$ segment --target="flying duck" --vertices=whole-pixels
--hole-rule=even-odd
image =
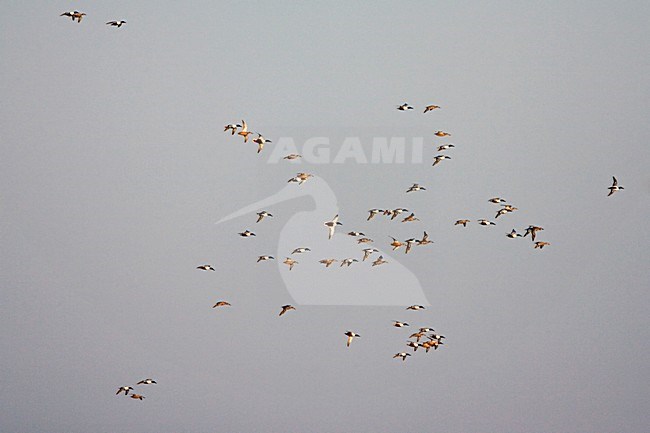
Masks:
[[[114,26],[119,28],[120,27],[127,22],[123,20],[119,20],[121,21],[110,21],[105,24],[108,25]]]
[[[478,222],[481,225],[486,226],[493,225],[497,225],[495,224],[497,223],[493,222],[483,219],[479,219]]]
[[[70,12],[65,12],[60,15],[61,16],[65,16],[70,17],[73,21],[77,20],[78,23],[80,23],[82,19],[86,14],[75,10],[76,11]]]
[[[467,223],[471,221],[467,219],[460,219],[462,220],[457,220],[454,225],[464,225],[462,226],[466,227]]]
[[[369,217],[368,215],[367,221],[371,220],[376,214],[383,212],[383,210],[377,209],[372,209],[368,211],[369,213]]]
[[[283,263],[289,266],[289,270],[293,270],[292,269],[294,265],[300,263],[288,257],[283,262]]]
[[[371,239],[366,237],[364,237],[357,240],[358,245],[359,244],[366,243],[370,243],[375,242]]]
[[[537,226],[529,225],[524,234],[524,238],[525,237],[529,234],[531,234],[532,240],[534,243],[536,236],[536,232],[544,230],[544,228]]]
[[[414,108],[407,103],[405,103],[401,105],[396,108],[401,111],[411,110]]]
[[[406,310],[412,310],[416,311],[425,309],[425,307],[421,305],[412,305],[408,307],[407,306]]]
[[[205,271],[215,271],[215,270],[211,265],[207,264],[206,265],[202,265],[197,267],[196,269],[199,269]]]
[[[365,261],[371,254],[375,252],[379,252],[380,251],[374,248],[367,248],[362,250],[364,253],[364,255],[362,261]]]
[[[551,244],[548,242],[541,241],[537,241],[536,243],[535,241],[534,249],[542,249],[546,246]]]
[[[328,229],[328,239],[331,239],[334,234],[336,226],[338,225],[342,225],[342,223],[338,222],[339,217],[338,213],[331,221],[327,221],[323,223]]]
[[[511,211],[505,208],[502,208],[497,211],[495,218],[496,219],[500,216],[504,215],[510,212],[512,212]]]
[[[281,309],[282,309],[280,313],[279,312],[279,316],[281,316],[287,312],[287,311],[292,310],[296,310],[296,308],[291,305],[288,304],[281,307]]]
[[[409,210],[404,208],[397,208],[387,212],[391,212],[391,220],[393,220],[400,214],[406,212],[410,211]]]
[[[247,229],[246,231],[238,233],[240,236],[245,237],[249,237],[256,236],[255,233],[252,232]]]
[[[342,260],[341,263],[340,267],[343,267],[344,265],[349,267],[353,262],[358,262],[358,260],[353,258],[346,258]]]
[[[292,255],[294,254],[308,252],[312,251],[308,248],[300,247],[302,248],[297,248],[293,250]]]
[[[393,326],[396,327],[406,327],[410,325],[407,323],[402,322],[398,321],[393,321]]]
[[[439,137],[451,136],[451,134],[443,131],[438,130],[434,135],[438,136]]]
[[[517,233],[515,229],[511,229],[513,230],[505,235],[509,238],[514,238],[521,237],[523,236],[519,233]]]
[[[257,153],[259,153],[263,150],[265,143],[271,143],[272,141],[265,138],[259,133],[257,133],[258,137],[253,140],[254,143],[258,144],[258,148]]]
[[[422,346],[423,345],[418,342],[409,341],[405,344],[408,346],[413,348],[415,353],[416,350],[417,352],[417,348]]]
[[[506,202],[506,200],[499,197],[495,197],[488,200],[489,202],[497,204],[504,203]]]
[[[354,337],[360,337],[360,335],[352,331],[348,331],[343,335],[346,335],[348,337],[347,342],[347,347],[349,347]]]
[[[432,165],[433,166],[437,165],[438,164],[442,161],[446,159],[451,159],[451,157],[447,155],[438,155],[434,157],[434,161]]]
[[[372,266],[378,266],[387,263],[387,261],[383,259],[383,256],[381,255],[380,254],[379,258],[372,262]]]
[[[397,250],[399,248],[404,245],[404,244],[393,237],[392,236],[388,236],[394,241],[390,244],[393,248],[393,251]]]
[[[455,147],[455,145],[453,144],[444,144],[446,145],[442,145],[438,146],[437,151],[441,152],[449,149]]]
[[[273,217],[273,215],[268,212],[264,210],[257,213],[258,217],[256,223],[258,223],[264,219],[266,217]]]
[[[424,231],[423,236],[421,240],[416,240],[417,245],[426,245],[432,243],[434,243],[435,242],[428,239],[428,235],[426,231]]]
[[[365,234],[361,232],[358,232],[353,231],[346,233],[350,236],[356,237],[361,236],[365,236]]]
[[[250,131],[248,131],[248,127],[245,121],[243,120],[242,119],[241,128],[241,132],[240,130],[237,134],[243,137],[245,143],[247,142],[250,134],[252,134],[252,132]]]
[[[231,131],[231,135],[233,135],[235,134],[237,130],[241,125],[235,124],[229,124],[224,126],[224,132]]]
[[[424,112],[422,113],[426,113],[428,112],[436,109],[440,109],[442,107],[435,105],[428,105],[427,107],[426,105]]]
[[[622,190],[625,188],[622,186],[618,186],[618,184],[617,180],[613,175],[613,183],[611,187],[608,187],[609,192],[607,196],[609,196],[608,197],[612,195],[616,192],[620,190]]]
[[[404,222],[408,222],[419,221],[419,218],[415,217],[415,215],[416,214],[412,213],[408,216],[406,217],[402,220],[403,224]]]
[[[414,238],[410,238],[405,241],[406,246],[405,250],[405,254],[408,254],[409,250],[410,251],[414,242],[415,244],[418,240]]]
[[[313,175],[308,173],[298,173],[296,176],[288,180],[288,184],[290,182],[295,182],[301,185],[305,182],[310,178],[314,176]]]
[[[133,399],[137,399],[142,400],[145,398],[143,395],[137,394],[132,394],[130,397]]]
[[[409,338],[416,338],[416,341],[419,342],[420,340],[424,335],[424,333],[422,332],[417,332],[409,336]]]
[[[217,301],[212,308],[222,307],[227,306],[231,306],[231,304],[229,302],[225,301]]]
[[[394,355],[393,358],[397,358],[401,357],[404,362],[407,356],[412,356],[408,353],[402,352]]]
[[[118,395],[122,392],[124,392],[125,395],[128,395],[129,391],[133,390],[135,388],[128,386],[121,386],[116,393],[116,395]]]
[[[147,379],[145,379],[138,382],[137,385],[143,385],[156,384],[158,383],[154,380],[149,378]]]
[[[426,190],[426,188],[416,183],[414,183],[406,192],[406,193],[415,192],[423,190]]]
[[[290,154],[286,156],[282,159],[293,160],[303,157],[301,155],[297,154]]]
[[[258,256],[257,263],[259,263],[260,261],[273,260],[274,260],[274,257],[269,255]]]
[[[318,262],[325,265],[325,267],[328,267],[333,263],[339,260],[331,258],[329,259],[323,259]]]

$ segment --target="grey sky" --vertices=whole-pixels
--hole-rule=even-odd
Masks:
[[[650,210],[649,41],[648,2],[455,2],[434,0],[398,2],[110,2],[5,2],[0,20],[0,246],[0,432],[23,432],[384,432],[388,431],[638,433],[650,426],[648,234],[644,227]],[[216,225],[215,221],[280,191],[298,170],[318,174],[335,193],[343,230],[369,231],[385,252],[389,234],[401,239],[427,230],[435,243],[408,254],[387,254],[415,274],[431,306],[417,313],[398,306],[344,306],[298,305],[289,294],[277,263],[254,264],[258,254],[276,254],[284,224],[295,214],[318,206],[305,195],[273,206],[274,219],[256,225],[254,213]],[[358,137],[369,148],[373,137],[424,137],[424,164],[267,164],[273,143],[258,157],[254,146],[222,132],[223,125],[243,118],[269,139],[329,137],[333,155],[346,137]],[[410,331],[391,327],[393,319],[430,327],[447,336],[446,346],[428,355],[417,353],[403,363],[390,357],[403,349]],[[499,194],[520,209],[497,220],[497,227],[453,227],[456,218],[494,218],[495,207],[486,200]],[[422,221],[407,224],[365,220],[368,208],[411,206]],[[550,247],[534,251],[530,239],[506,239],[505,232],[539,224]],[[116,389],[149,377],[159,382],[143,389],[144,402],[114,396]],[[451,160],[432,168],[433,144],[456,143]],[[75,8],[88,14],[79,25],[58,14]],[[612,174],[626,189],[607,199]],[[363,335],[346,349],[344,333],[348,328]],[[404,191],[415,181],[429,189],[406,196]],[[255,239],[241,239],[236,233],[247,228],[260,232]],[[299,308],[278,319],[279,307],[288,302]],[[454,134],[449,141],[432,137],[438,128]],[[421,107],[432,102],[444,108],[424,115]],[[220,298],[234,305],[217,311],[210,308]],[[405,114],[394,109],[405,101],[417,108]],[[213,263],[217,273],[194,270],[202,263]],[[103,24],[114,19],[128,21],[118,29]],[[364,282],[350,278],[350,291]]]

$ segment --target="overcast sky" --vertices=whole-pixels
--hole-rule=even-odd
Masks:
[[[650,106],[650,5],[642,1],[453,2],[419,1],[336,2],[4,2],[0,22],[0,430],[4,433],[170,432],[493,432],[640,433],[650,425],[648,214],[650,210]],[[423,162],[365,163],[353,158],[333,163],[342,148],[358,142],[370,162],[374,139],[404,137],[407,156],[422,142]],[[361,258],[360,247],[344,234],[351,229],[366,233],[389,262],[373,270],[367,262],[326,269],[316,263],[325,256]],[[271,161],[275,146],[294,141],[299,154],[313,137],[326,138],[331,161]],[[427,354],[406,347],[406,338],[420,326],[429,326],[447,337],[444,346]],[[223,125],[243,120],[271,141],[259,156],[255,146],[223,132]],[[380,216],[366,222],[368,208],[412,209],[421,221],[403,223]],[[497,207],[486,200],[502,195],[520,210],[498,218],[494,227],[478,226],[477,218],[493,219]],[[552,245],[535,250],[530,238],[508,239],[504,234],[531,224],[543,226],[538,238]],[[391,252],[390,238],[420,237],[425,229],[435,244]],[[118,388],[151,377],[159,384],[135,387],[144,401],[114,395]],[[260,202],[275,216],[257,224],[254,210],[214,224]],[[451,159],[431,168],[436,145],[452,142]],[[291,272],[282,262],[294,247],[311,247]],[[343,224],[330,242],[322,223],[337,212]],[[317,175],[302,186],[287,183],[299,170]],[[59,14],[76,9],[88,14],[79,24]],[[614,175],[626,189],[606,198]],[[426,311],[405,311],[410,302],[427,304]],[[346,349],[346,330],[362,335]],[[281,305],[290,303],[298,309],[278,318]],[[404,362],[391,357],[402,350],[414,354]],[[263,253],[277,257],[275,262],[254,263]],[[105,21],[126,19],[121,29],[105,25]],[[416,108],[405,113],[394,109],[406,101]],[[428,190],[405,194],[414,181]],[[233,307],[211,309],[217,300],[228,300]],[[473,220],[466,228],[452,225],[461,217]],[[410,328],[392,328],[392,320],[408,321]],[[254,230],[258,236],[244,240],[237,232]],[[433,136],[437,129],[453,133],[447,139]],[[209,262],[217,272],[195,270]],[[427,104],[443,107],[423,115]]]

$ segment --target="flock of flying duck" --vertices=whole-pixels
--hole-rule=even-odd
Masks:
[[[444,335],[438,335],[432,327],[420,327],[418,332],[412,334],[407,338],[406,346],[412,348],[414,353],[419,348],[424,348],[426,354],[432,348],[436,351],[443,343]],[[258,155],[264,148],[265,144],[273,142],[260,133],[249,130],[248,124],[242,119],[241,123],[232,123],[224,126],[224,131],[242,137],[244,143],[248,143],[251,135],[256,134],[258,136],[250,140],[257,145]],[[379,214],[393,220],[400,217],[402,223],[419,221],[414,212],[404,208],[386,209],[369,209],[366,221],[370,221]],[[360,250],[363,254],[361,260],[351,257],[341,259],[331,258],[324,258],[318,261],[328,269],[334,262],[340,262],[339,267],[348,267],[357,262],[366,262],[373,253],[380,253],[378,249],[370,247]],[[388,244],[394,252],[403,246],[405,254],[409,253],[414,245],[421,246],[433,243],[425,230],[421,239],[411,238],[401,241],[391,236],[392,242]],[[538,232],[545,228],[531,224],[525,230],[523,235],[514,228],[505,235],[511,239],[530,236],[535,249],[542,249],[551,243],[544,241],[535,241]],[[495,219],[519,210],[501,197],[494,197],[487,201],[500,206],[496,212]],[[291,270],[300,263],[291,256],[301,255],[312,252],[309,247],[296,247],[283,262]],[[332,239],[338,226],[343,224],[339,221],[339,215],[335,215],[332,219],[323,223],[327,231],[328,239]],[[300,172],[286,182],[301,185],[314,176],[304,172]],[[372,244],[374,241],[366,236],[363,232],[351,231],[346,234],[356,238],[358,244]],[[86,14],[75,10],[71,12],[64,12],[59,16],[66,16],[79,23]],[[608,187],[608,197],[625,188],[618,185],[618,180],[614,176],[612,186]],[[344,334],[347,338],[346,346],[349,347],[355,338],[362,337],[358,333],[348,330]],[[264,209],[257,213],[256,223],[260,223],[266,218],[273,218],[272,214]],[[440,153],[433,158],[433,167],[445,160],[452,159],[448,154]],[[427,190],[425,186],[415,183],[406,190],[407,194]],[[379,266],[389,262],[381,255],[370,263],[372,267]],[[292,310],[297,310],[294,306],[287,304],[280,307],[279,317]],[[134,388],[130,386],[121,386],[115,395],[123,393],[126,397]],[[396,353],[393,357],[404,361],[412,354],[404,351]],[[444,152],[456,146],[449,143],[437,146],[437,152]],[[212,308],[232,307],[228,301],[220,300],[215,303]],[[478,224],[484,226],[496,225],[496,222],[485,219],[477,219]],[[124,20],[113,20],[105,23],[118,28],[125,24]],[[396,108],[400,111],[409,111],[415,108],[405,102]],[[197,266],[198,271],[216,271],[211,264]],[[255,233],[247,229],[238,235],[245,238],[256,237]],[[276,259],[270,255],[259,255],[256,263]],[[472,221],[468,219],[459,219],[453,224],[465,227]],[[138,382],[137,385],[146,385],[157,384],[154,379],[145,379]],[[427,105],[424,109],[424,114],[442,107],[437,105]],[[409,327],[408,322],[394,321],[393,326],[399,328]],[[410,305],[406,310],[417,311],[426,309],[421,305]],[[432,135],[439,137],[452,136],[447,132],[439,130]],[[301,158],[300,154],[288,154],[283,159],[290,160]],[[143,400],[145,396],[131,392],[131,399]],[[399,215],[411,212],[402,219]]]

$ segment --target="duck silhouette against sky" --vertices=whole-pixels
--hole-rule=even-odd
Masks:
[[[345,219],[345,214],[339,211],[336,195],[324,179],[314,176],[309,183],[300,186],[290,183],[276,193],[220,219],[218,224],[269,208],[276,204],[304,196],[312,197],[314,208],[310,210],[296,209],[292,215],[276,216],[276,220],[286,221],[278,239],[277,255],[284,256],[295,249],[296,245],[309,245],[315,256],[303,258],[300,264],[292,269],[281,262],[278,263],[278,270],[290,295],[294,298],[296,305],[395,305],[406,306],[414,304],[430,305],[422,289],[420,282],[413,272],[393,257],[386,266],[370,266],[367,262],[361,265],[364,254],[364,245],[358,245],[358,241],[344,233],[335,232],[330,240],[323,232],[323,221],[332,221],[332,215],[340,215]],[[319,258],[356,258],[359,262],[355,266],[342,268],[338,267],[326,270]],[[376,251],[387,256],[385,251]],[[259,256],[252,250],[253,256]]]

